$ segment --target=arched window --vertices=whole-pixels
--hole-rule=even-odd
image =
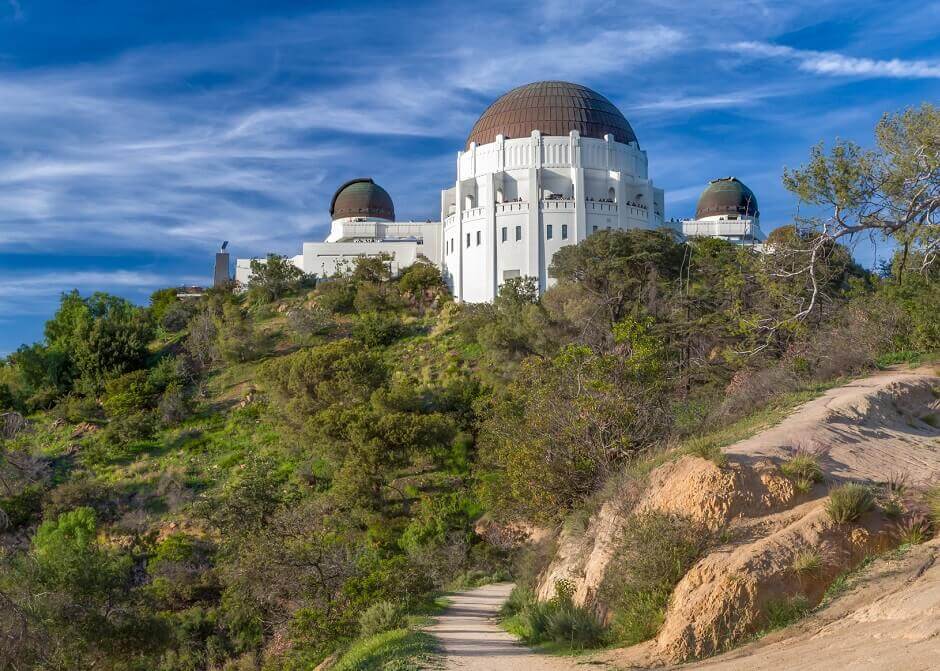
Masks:
[[[609,202],[616,203],[616,191],[614,187],[610,187],[608,191],[608,198]]]
[[[468,194],[465,198],[465,209],[473,209],[475,206],[475,198],[472,194]]]
[[[503,203],[504,201],[503,189],[501,188],[497,188],[496,193],[496,202],[499,203]]]

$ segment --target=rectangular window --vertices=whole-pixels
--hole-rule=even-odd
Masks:
[[[520,226],[516,226],[515,229],[515,239],[516,241],[520,241],[522,237],[522,227]]]
[[[567,239],[568,237],[568,225],[564,224],[563,224],[561,228],[561,235],[562,239]]]
[[[477,231],[476,234],[476,244],[478,247],[481,243],[481,231]]]
[[[466,234],[466,247],[468,247],[469,248],[471,244],[471,236],[469,232],[467,233]]]
[[[592,232],[597,232],[598,228],[599,227],[595,225],[593,226],[592,227]]]
[[[506,242],[508,238],[508,231],[507,227],[502,227],[501,232],[501,240],[502,242]]]
[[[546,238],[548,239],[552,239],[553,237],[553,227],[550,223],[549,225],[546,225]]]

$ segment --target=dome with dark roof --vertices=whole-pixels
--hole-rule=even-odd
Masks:
[[[700,196],[696,209],[695,218],[701,219],[706,217],[733,214],[755,217],[759,216],[758,202],[753,192],[743,183],[735,177],[726,177],[712,180]]]
[[[332,220],[350,217],[378,218],[391,221],[395,220],[394,206],[390,195],[370,178],[357,178],[344,183],[333,196],[330,207],[330,212]]]
[[[517,138],[528,137],[535,129],[548,136],[567,136],[571,130],[577,130],[582,137],[603,139],[606,134],[612,135],[615,141],[626,144],[637,141],[635,133],[627,120],[614,104],[598,93],[584,86],[560,81],[541,81],[517,87],[506,93],[491,104],[475,124],[467,140],[467,148],[474,142],[478,145],[494,142],[497,135],[502,135],[506,138]]]

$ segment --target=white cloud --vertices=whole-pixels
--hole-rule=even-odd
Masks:
[[[904,60],[900,59],[880,60],[868,58],[847,56],[833,52],[802,50],[786,46],[760,42],[746,41],[732,44],[726,48],[737,53],[754,55],[759,57],[778,58],[796,61],[799,69],[811,73],[835,76],[901,78],[940,78],[940,62],[923,60]]]
[[[84,294],[99,291],[120,294],[130,292],[146,292],[161,287],[203,283],[206,278],[197,276],[176,276],[157,273],[125,270],[101,271],[49,272],[42,273],[25,272],[0,275],[0,312],[20,316],[29,314],[36,315],[50,315],[62,292],[77,289]]]

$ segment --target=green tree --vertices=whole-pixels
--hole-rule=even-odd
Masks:
[[[274,254],[268,254],[266,261],[252,260],[251,265],[251,275],[248,284],[249,302],[256,303],[269,303],[279,299],[296,290],[301,286],[305,278],[303,271],[295,266],[287,257]]]
[[[479,439],[480,473],[483,482],[482,495],[489,509],[499,514],[542,522],[557,520],[600,486],[613,471],[648,448],[666,427],[665,416],[659,404],[663,401],[641,384],[623,358],[614,354],[597,355],[587,347],[568,345],[550,360],[532,357],[524,362],[515,380],[493,398],[482,410]]]
[[[670,232],[633,229],[628,231],[606,230],[595,233],[578,245],[563,247],[554,256],[549,271],[550,275],[578,289],[582,299],[594,306],[598,314],[592,319],[601,321],[604,330],[609,333],[612,325],[638,309],[655,316],[660,309],[664,299],[673,293],[672,284],[678,279],[684,256],[684,249]]]
[[[837,141],[828,153],[822,143],[812,149],[809,161],[804,167],[784,172],[784,185],[804,202],[828,210],[827,216],[804,219],[798,223],[815,234],[805,254],[802,266],[815,286],[814,265],[818,256],[831,246],[831,242],[868,232],[879,233],[893,240],[902,249],[901,266],[905,266],[910,254],[916,255],[923,268],[933,264],[940,249],[940,108],[925,102],[919,107],[884,116],[875,129],[876,148],[867,151],[853,142]],[[813,299],[797,316],[806,316],[818,303]]]

